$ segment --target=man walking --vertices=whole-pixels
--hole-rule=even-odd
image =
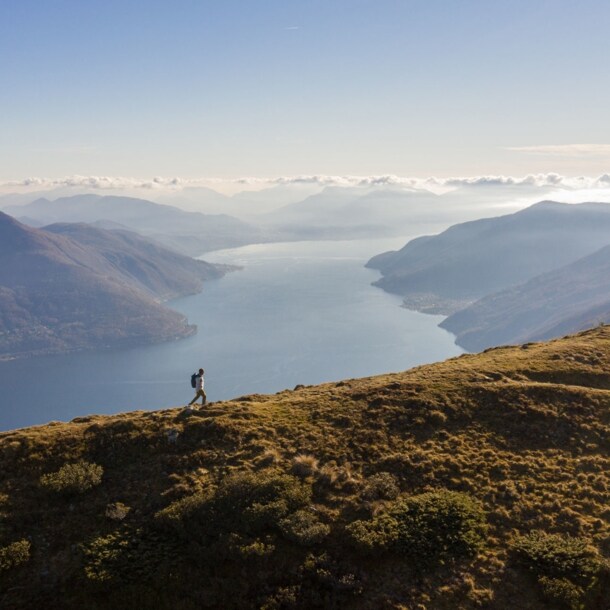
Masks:
[[[202,400],[201,405],[206,405],[207,397],[204,390],[204,370],[200,367],[198,374],[195,375],[196,381],[196,394],[192,401],[187,405],[190,407],[201,397]]]

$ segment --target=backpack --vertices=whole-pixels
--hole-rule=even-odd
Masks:
[[[196,373],[191,376],[191,384],[192,388],[196,388],[197,386],[197,380],[198,374]]]

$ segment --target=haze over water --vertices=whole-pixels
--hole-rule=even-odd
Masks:
[[[206,284],[201,294],[176,300],[170,305],[183,313],[200,328],[196,336],[181,341],[118,351],[92,352],[0,363],[0,428],[4,430],[95,413],[114,413],[128,410],[155,409],[185,404],[192,398],[189,375],[201,366],[206,369],[206,390],[210,401],[223,400],[250,393],[271,393],[302,384],[311,384],[396,371],[458,355],[462,350],[454,344],[454,337],[436,326],[443,317],[419,314],[400,307],[401,299],[370,285],[379,274],[362,266],[374,254],[403,246],[409,237],[395,239],[262,244],[206,254],[205,261],[242,265],[243,269]]]

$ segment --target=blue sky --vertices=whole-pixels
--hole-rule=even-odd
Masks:
[[[308,174],[365,175],[391,173],[405,176],[505,174],[556,171],[566,174],[598,174],[610,170],[610,122],[607,117],[610,3],[602,1],[532,0],[240,0],[194,1],[0,0],[0,181],[35,176],[86,175],[224,177]]]

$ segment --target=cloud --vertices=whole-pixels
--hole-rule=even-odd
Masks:
[[[31,177],[21,180],[0,183],[0,192],[7,192],[11,190],[28,191],[62,189],[86,190],[161,191],[179,191],[185,188],[202,187],[224,190],[228,187],[234,192],[239,189],[248,190],[267,188],[278,186],[316,186],[322,188],[331,186],[342,187],[392,187],[408,189],[425,189],[439,192],[464,187],[504,186],[529,188],[544,187],[563,189],[590,189],[610,187],[610,174],[605,174],[598,177],[568,177],[555,173],[533,174],[519,177],[498,175],[441,178],[435,177],[422,178],[414,177],[404,177],[391,174],[366,176],[344,175],[305,175],[270,177],[244,177],[232,179],[209,177],[194,178],[166,177],[159,176],[151,178],[104,176],[71,176],[60,178]]]
[[[544,145],[517,147],[508,147],[506,150],[525,153],[548,156],[577,157],[610,157],[610,144],[568,144],[564,145]]]

